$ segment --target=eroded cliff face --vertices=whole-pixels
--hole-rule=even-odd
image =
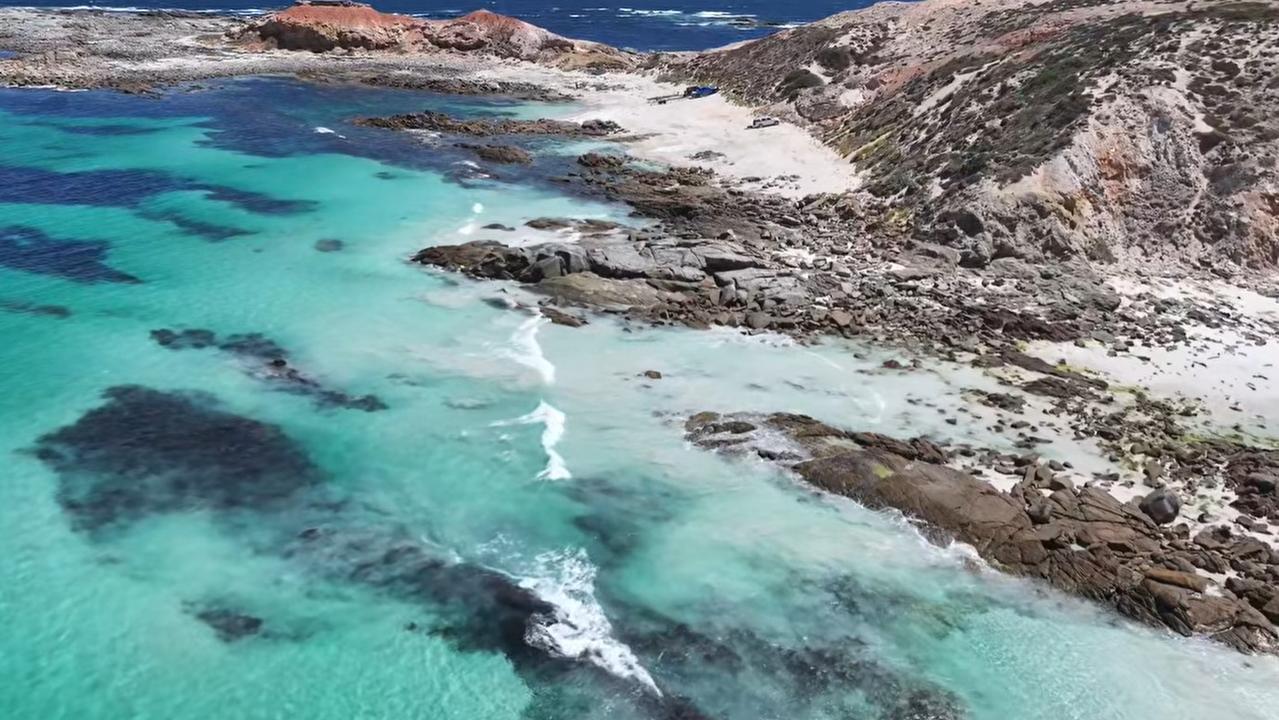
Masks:
[[[538,62],[564,68],[626,69],[633,64],[634,56],[601,44],[568,39],[517,19],[481,10],[450,20],[431,20],[380,12],[367,5],[320,5],[298,4],[251,24],[237,34],[237,40],[248,49],[279,49],[318,52],[339,50],[423,53],[446,51],[473,52],[493,56]]]
[[[1279,264],[1279,187],[1275,162],[1279,147],[1279,5],[1266,2],[1201,3],[1124,0],[996,0],[979,3],[929,0],[916,4],[885,3],[740,46],[663,62],[670,74],[718,84],[740,98],[801,119],[857,166],[863,175],[862,207],[878,230],[951,245],[962,253],[964,264],[978,268],[1000,256],[1187,264],[1231,272],[1238,268],[1271,268]]]

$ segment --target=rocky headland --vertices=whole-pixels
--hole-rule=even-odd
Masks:
[[[1065,591],[1110,604],[1124,615],[1186,635],[1203,634],[1246,652],[1273,652],[1279,639],[1279,592],[1279,551],[1264,542],[1224,527],[1205,528],[1192,536],[1188,524],[1176,523],[1181,501],[1168,489],[1155,489],[1137,501],[1123,503],[1098,486],[1079,487],[1044,463],[1025,462],[1023,477],[1006,492],[949,465],[953,452],[925,438],[902,441],[872,433],[843,431],[806,416],[699,413],[686,422],[688,437],[700,446],[719,451],[753,455],[784,465],[812,487],[851,498],[867,507],[896,510],[919,522],[925,535],[942,544],[952,541],[967,543],[996,568],[1019,575],[1040,578]],[[1279,458],[1272,455],[1259,464],[1267,474],[1279,469]]]
[[[816,488],[915,517],[928,535],[970,543],[991,565],[1108,604],[1129,617],[1252,652],[1276,650],[1279,568],[1272,526],[1279,526],[1279,458],[1266,402],[1275,396],[1267,352],[1279,336],[1279,167],[1279,9],[1262,2],[929,0],[879,4],[733,47],[700,53],[641,55],[563,37],[483,10],[447,21],[389,15],[356,3],[303,5],[252,19],[180,14],[0,9],[0,47],[18,54],[0,63],[0,83],[145,92],[174,83],[265,73],[445,93],[581,104],[577,115],[544,119],[478,118],[423,112],[351,121],[378,130],[432,136],[471,152],[479,163],[540,171],[543,143],[587,140],[601,145],[543,179],[571,192],[631,207],[626,223],[569,217],[528,219],[522,227],[487,225],[464,243],[424,239],[414,263],[526,286],[549,320],[576,327],[598,311],[647,325],[718,326],[900,351],[884,372],[906,372],[934,363],[979,368],[1001,388],[967,391],[965,411],[947,422],[982,425],[1006,442],[999,449],[930,438],[899,441],[791,415],[695,416],[686,431],[702,447],[753,453],[785,467]],[[277,362],[265,379],[283,390],[361,403]],[[693,82],[718,85],[716,97],[658,106],[645,101]],[[1089,469],[1072,467],[1054,447],[1069,444],[1089,454]],[[751,117],[768,114],[787,121],[777,127],[747,130]]]
[[[627,69],[634,63],[631,55],[601,44],[565,38],[517,19],[483,10],[478,10],[451,20],[430,20],[380,12],[368,5],[358,3],[316,4],[301,2],[285,10],[271,14],[232,33],[234,41],[249,49],[276,49],[317,52],[365,50],[409,53],[462,52],[543,63],[567,69]]]

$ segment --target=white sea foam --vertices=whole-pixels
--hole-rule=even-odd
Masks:
[[[537,339],[537,335],[540,327],[550,321],[540,315],[533,315],[523,322],[510,337],[511,348],[508,352],[510,357],[516,362],[536,371],[544,384],[549,385],[554,383],[556,368],[545,356]]]
[[[672,16],[683,15],[682,11],[673,9],[659,10],[651,10],[627,8],[618,8],[619,12],[629,15],[642,16],[654,16],[658,17],[665,16]]]
[[[478,203],[474,203],[471,209],[473,214],[481,214],[484,210],[484,204],[476,202]]]
[[[553,480],[566,480],[572,477],[563,457],[555,449],[564,436],[567,418],[563,412],[543,400],[534,411],[513,420],[495,422],[494,426],[502,426],[532,424],[542,424],[544,427],[541,438],[541,445],[547,457],[546,467],[537,475],[538,479]]]
[[[594,594],[596,570],[582,549],[545,553],[537,557],[534,576],[520,580],[521,586],[532,591],[555,608],[553,616],[541,618],[526,630],[525,639],[529,644],[553,655],[588,661],[616,676],[637,681],[660,697],[661,693],[651,676],[630,648],[613,637],[613,628]]]

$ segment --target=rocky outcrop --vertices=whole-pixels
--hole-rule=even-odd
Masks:
[[[549,103],[573,101],[576,97],[558,89],[524,81],[505,80],[450,74],[456,71],[441,67],[434,69],[431,73],[398,69],[359,70],[347,71],[337,68],[327,68],[323,71],[305,71],[297,73],[298,77],[313,83],[356,83],[370,86],[422,91],[448,95],[493,97],[498,96],[518,100]]]
[[[360,118],[355,121],[358,125],[398,130],[419,130],[467,136],[484,137],[499,135],[521,135],[599,138],[619,133],[624,130],[615,122],[603,120],[591,120],[580,122],[549,119],[520,120],[505,118],[457,118],[434,110],[383,117]]]
[[[1210,268],[1223,273],[1279,265],[1279,173],[1272,160],[1279,148],[1275,77],[1279,75],[1279,7],[1263,2],[1039,2],[998,0],[976,3],[930,0],[918,3],[884,3],[724,50],[664,59],[660,64],[674,77],[720,85],[723,91],[804,123],[857,166],[866,182],[859,194],[863,213],[918,240],[955,249],[966,266],[982,267],[1002,257],[1057,261],[1068,258]]]
[[[449,20],[430,20],[380,12],[367,5],[355,3],[314,5],[301,2],[291,7],[267,16],[243,29],[236,35],[243,46],[250,49],[276,48],[288,50],[322,52],[338,50],[355,51],[392,51],[408,53],[464,52],[545,63],[564,67],[624,69],[633,65],[633,56],[603,45],[568,39],[514,18],[480,10]]]
[[[1279,603],[1274,588],[1279,576],[1279,552],[1252,538],[1236,538],[1227,527],[1216,527],[1191,539],[1185,525],[1164,529],[1159,524],[1170,522],[1165,494],[1137,505],[1121,503],[1102,489],[1054,482],[1051,473],[1031,472],[1008,493],[946,464],[946,451],[922,439],[905,442],[837,429],[808,417],[781,413],[766,416],[701,413],[686,423],[689,438],[703,447],[738,453],[752,453],[783,464],[812,486],[849,497],[871,508],[896,510],[922,523],[926,535],[942,543],[953,539],[973,546],[990,564],[1014,574],[1043,579],[1058,589],[1109,604],[1126,616],[1187,635],[1205,635],[1245,652],[1275,652],[1279,647]],[[1209,574],[1228,570],[1240,573],[1223,584]]]
[[[505,145],[490,145],[468,144],[462,143],[459,147],[469,150],[481,159],[489,162],[501,164],[531,164],[533,157],[528,151],[515,146]]]
[[[431,248],[417,261],[482,277],[540,283],[548,275],[590,272],[615,281],[659,285],[668,300],[644,311],[644,319],[694,326],[723,325],[783,332],[802,337],[821,333],[925,343],[940,353],[995,351],[982,362],[1019,365],[1049,378],[1032,380],[1027,389],[1055,397],[1088,395],[1106,384],[1025,355],[1013,347],[1018,341],[1040,339],[1069,341],[1131,334],[1173,345],[1187,338],[1179,324],[1192,310],[1176,301],[1151,297],[1127,300],[1125,306],[1099,275],[1078,262],[1043,268],[1012,258],[999,259],[980,271],[960,267],[958,253],[940,245],[882,238],[856,218],[860,205],[841,196],[816,196],[795,200],[735,187],[706,169],[677,167],[658,172],[633,164],[619,154],[589,153],[578,158],[576,171],[563,178],[566,186],[592,196],[627,204],[650,223],[641,230],[613,227],[586,220],[542,218],[527,223],[538,230],[570,230],[585,241],[576,247],[503,248],[508,234],[459,246]],[[481,133],[495,131],[490,121],[429,119],[429,126]],[[551,259],[538,253],[564,257],[585,255],[589,249],[598,266]],[[547,128],[544,120],[500,129]]]

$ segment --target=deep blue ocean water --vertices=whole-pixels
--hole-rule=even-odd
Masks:
[[[682,2],[678,0],[630,0],[616,5],[597,0],[481,0],[432,2],[428,0],[376,0],[373,5],[383,11],[439,18],[452,17],[480,8],[515,16],[567,36],[642,50],[700,50],[767,35],[789,25],[816,20],[843,11],[874,4],[872,0],[802,0],[795,2],[776,2],[772,0],[709,0],[705,2]],[[78,0],[0,0],[0,5],[41,5],[71,7],[124,7],[247,12],[269,10],[284,4],[251,0],[127,0],[91,4]]]

